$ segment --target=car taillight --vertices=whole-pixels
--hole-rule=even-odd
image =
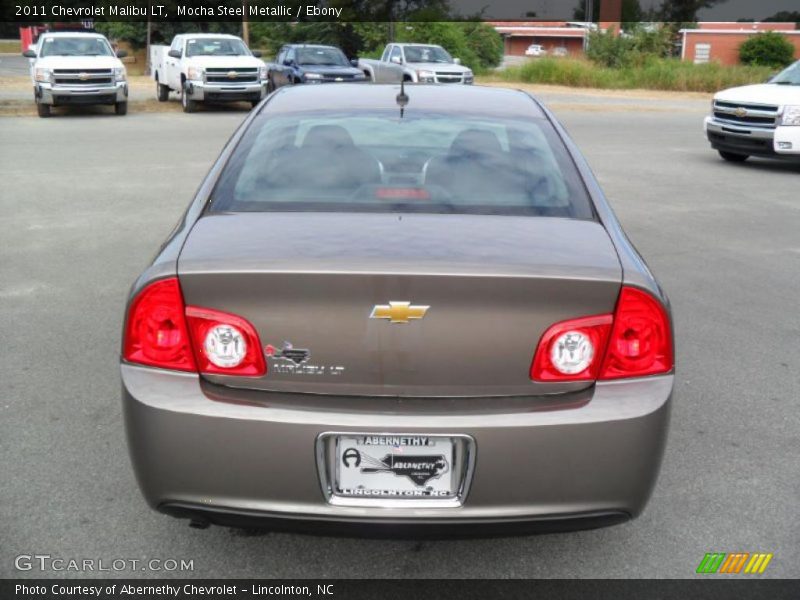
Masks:
[[[643,376],[670,372],[673,366],[673,355],[670,322],[666,310],[659,301],[648,293],[638,289],[622,286],[614,314],[584,317],[556,323],[547,330],[539,341],[530,370],[531,380],[552,382],[561,381],[605,380]]]
[[[673,353],[670,320],[664,307],[658,300],[648,293],[635,288],[622,287],[615,312],[613,325],[603,366],[599,378],[603,380],[651,375],[670,372],[673,367]]]
[[[142,290],[131,303],[129,310],[123,345],[123,358],[128,362],[184,371],[196,371],[195,361],[192,353],[188,331],[185,319],[182,295],[177,278],[168,278],[151,283]]]
[[[186,311],[195,357],[201,373],[243,376],[262,376],[266,374],[266,366],[261,349],[260,340],[254,327],[247,320],[235,315],[211,309],[192,306],[187,306]]]
[[[214,374],[245,376],[261,376],[266,374],[266,364],[263,357],[258,336],[253,326],[243,318],[216,310],[191,306],[185,307],[178,279],[173,277],[153,282],[142,289],[130,305],[123,345],[123,358],[128,362],[169,369]]]

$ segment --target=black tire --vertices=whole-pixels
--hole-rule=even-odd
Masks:
[[[169,98],[169,86],[165,85],[159,83],[158,79],[156,79],[156,88],[157,98],[159,102],[166,102]]]
[[[46,118],[51,116],[50,105],[41,103],[42,102],[36,102],[38,116],[42,118]]]
[[[261,101],[259,100],[254,100],[250,102],[253,109],[254,109],[259,105]]]
[[[126,102],[118,102],[116,103],[115,104],[115,111],[116,115],[123,116],[127,114],[128,108],[128,103]]]
[[[749,157],[749,155],[735,153],[719,150],[719,154],[724,160],[729,162],[740,163],[746,161]]]
[[[275,91],[275,85],[271,77],[267,79],[267,82],[266,93],[269,94]]]
[[[181,101],[184,113],[192,113],[196,112],[198,103],[196,100],[189,99],[185,87],[184,88],[181,93]]]

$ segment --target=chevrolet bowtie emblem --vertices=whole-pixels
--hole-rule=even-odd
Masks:
[[[741,107],[737,107],[734,113],[737,117],[742,118],[748,115],[748,111],[745,108]]]
[[[237,72],[232,70],[227,73],[227,77],[230,79],[236,79],[237,77]]]
[[[389,319],[391,323],[408,323],[410,319],[422,319],[430,306],[412,305],[408,302],[400,302],[390,301],[388,305],[375,305],[369,318],[380,319]]]
[[[85,72],[80,72],[78,75],[78,79],[85,81],[89,79],[89,74]]]

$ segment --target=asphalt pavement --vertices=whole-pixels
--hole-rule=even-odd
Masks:
[[[661,475],[648,508],[639,519],[620,526],[586,532],[468,540],[402,541],[253,533],[214,527],[202,531],[148,509],[140,495],[128,459],[121,414],[117,360],[126,290],[177,221],[207,169],[247,112],[149,113],[118,117],[99,111],[50,118],[0,117],[0,458],[0,577],[83,576],[115,574],[15,570],[16,555],[43,554],[69,559],[193,559],[193,572],[121,571],[119,576],[270,577],[692,577],[705,552],[774,552],[765,576],[800,577],[800,459],[798,395],[800,388],[800,316],[800,221],[799,166],[756,160],[737,165],[722,162],[702,137],[702,118],[708,102],[693,101],[677,107],[642,100],[628,107],[607,109],[601,101],[581,108],[554,96],[553,107],[588,158],[627,231],[669,293],[674,309],[677,353],[677,383],[670,436]]]
[[[28,76],[30,71],[29,60],[20,54],[0,53],[0,77],[5,77]]]

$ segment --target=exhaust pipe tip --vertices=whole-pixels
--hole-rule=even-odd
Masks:
[[[189,527],[196,529],[206,529],[210,526],[210,522],[205,519],[196,517],[192,517],[189,521]]]

